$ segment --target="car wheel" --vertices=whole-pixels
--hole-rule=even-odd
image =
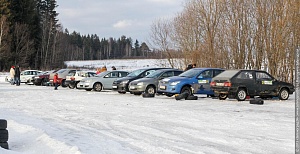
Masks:
[[[65,80],[62,80],[61,86],[64,87],[66,87]]]
[[[191,88],[187,86],[184,86],[181,90],[180,94],[181,92],[181,94],[186,92],[187,93],[190,95],[192,94]]]
[[[0,147],[4,148],[5,149],[9,149],[8,143],[6,142],[1,143],[0,141]]]
[[[155,94],[156,92],[156,90],[154,86],[148,86],[145,91],[145,93],[151,94]]]
[[[241,88],[241,89],[238,90],[237,95],[238,96],[236,96],[238,101],[244,101],[246,99],[247,95],[246,90]]]
[[[167,97],[172,97],[174,95],[172,94],[166,94]]]
[[[289,97],[289,93],[287,89],[285,88],[284,88],[280,90],[279,95],[280,96],[278,96],[280,100],[287,100]]]
[[[100,83],[95,83],[93,87],[94,91],[100,92],[102,89],[102,84]]]
[[[69,84],[68,86],[70,89],[74,89],[75,87],[73,84]]]
[[[6,129],[7,127],[7,121],[3,119],[0,119],[0,129]]]
[[[1,143],[9,141],[8,140],[8,130],[6,129],[2,129],[4,130],[0,130],[0,141]]]
[[[227,94],[219,94],[219,100],[224,100],[229,96]]]

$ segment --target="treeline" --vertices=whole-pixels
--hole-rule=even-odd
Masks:
[[[149,48],[146,43],[141,43],[137,40],[133,41],[130,37],[122,36],[118,39],[110,38],[107,39],[101,38],[95,34],[87,35],[80,35],[80,32],[73,32],[69,33],[68,29],[59,24],[57,17],[59,13],[54,10],[57,6],[56,0],[0,0],[0,71],[7,71],[11,65],[19,65],[24,69],[42,69],[42,70],[59,68],[64,67],[64,61],[77,60],[93,60],[140,57],[155,57],[158,52],[150,52]]]
[[[177,16],[172,19],[160,19],[152,23],[151,34],[151,41],[163,51],[167,54],[171,66],[176,55],[169,53],[170,49],[176,48],[180,50],[185,64],[191,63],[195,63],[200,67],[219,67],[229,69],[259,69],[266,70],[276,77],[282,80],[292,82],[294,77],[294,61],[296,48],[299,48],[300,40],[300,0],[187,0],[182,11]]]

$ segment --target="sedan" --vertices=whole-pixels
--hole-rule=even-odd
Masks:
[[[150,94],[154,94],[156,93],[159,80],[169,77],[173,76],[177,76],[183,72],[183,71],[176,69],[160,69],[146,76],[146,77],[135,80],[129,83],[129,91],[133,93],[140,93],[140,94],[144,92]]]
[[[248,96],[250,97],[259,96],[263,98],[268,98],[277,97],[281,100],[287,100],[291,94],[295,91],[293,84],[277,80],[275,78],[265,71],[257,70],[227,70],[212,79],[211,87],[220,100],[223,100],[227,98],[233,98],[239,101],[244,101]]]
[[[92,90],[100,92],[101,91],[105,89],[112,89],[112,85],[115,80],[126,76],[129,74],[127,71],[121,71],[118,70],[114,71],[106,71],[99,74],[93,77],[85,78],[80,81],[77,85],[77,89],[85,89],[86,91],[90,91]]]

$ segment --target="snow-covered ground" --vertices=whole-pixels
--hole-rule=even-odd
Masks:
[[[9,142],[9,150],[0,148],[1,154],[105,154],[209,154],[290,154],[294,153],[295,145],[295,98],[294,94],[287,101],[271,100],[265,100],[265,105],[251,105],[249,101],[239,102],[235,100],[228,100],[223,101],[199,96],[199,100],[184,100],[176,101],[173,97],[157,96],[153,98],[146,98],[129,94],[119,94],[113,91],[89,92],[83,90],[71,89],[59,87],[55,92],[53,87],[47,87],[21,84],[21,86],[14,86],[4,81],[3,73],[0,77],[0,119],[8,120]]]

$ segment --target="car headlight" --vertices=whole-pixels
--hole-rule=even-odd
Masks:
[[[143,82],[139,82],[139,83],[136,84],[139,85],[141,85],[139,86],[143,85]]]
[[[130,80],[125,80],[121,82],[123,84],[127,84],[129,81]]]
[[[174,81],[176,82],[171,82],[170,85],[174,86],[178,84],[179,83],[181,82],[179,81]]]

